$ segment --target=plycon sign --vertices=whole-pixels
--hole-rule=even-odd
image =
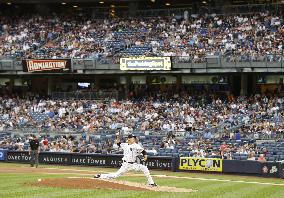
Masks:
[[[209,171],[222,172],[222,159],[212,158],[199,158],[185,157],[181,157],[180,160],[179,168],[180,170],[184,170],[203,171]]]

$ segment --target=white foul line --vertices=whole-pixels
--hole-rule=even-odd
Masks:
[[[284,186],[284,184],[276,183],[260,182],[252,181],[236,180],[221,179],[207,178],[191,177],[179,177],[175,176],[159,175],[152,175],[156,177],[165,178],[166,176],[166,178],[183,179],[196,180],[211,181],[215,181],[228,182],[241,183],[254,184],[267,185]]]
[[[70,171],[83,172],[90,172],[97,173],[98,171],[84,170],[73,169],[69,169],[55,168],[44,168],[42,169],[56,170]]]

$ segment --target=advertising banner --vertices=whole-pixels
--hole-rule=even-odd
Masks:
[[[7,161],[10,162],[30,162],[31,158],[28,153],[29,152],[17,151],[8,151],[7,154]]]
[[[119,161],[120,161],[122,157],[118,156],[111,156],[95,154],[72,154],[71,163],[73,165],[81,165],[100,166],[104,166],[115,167],[120,165]]]
[[[284,161],[282,161],[281,163],[280,161],[279,170],[279,177],[284,179]]]
[[[169,57],[133,57],[129,58],[120,58],[120,70],[171,70],[171,58]]]
[[[180,160],[179,166],[179,170],[184,170],[203,171],[209,171],[222,172],[222,159],[212,158],[201,158],[185,157],[181,157]]]
[[[69,165],[71,161],[71,154],[69,153],[53,153],[45,152],[41,152],[39,155],[39,163],[50,164],[56,164],[65,165]]]
[[[277,162],[264,162],[266,163],[261,163],[262,167],[261,172],[263,177],[273,177],[277,178],[281,176],[281,164]]]
[[[74,165],[92,165],[97,166],[116,167],[120,167],[122,164],[122,155],[109,155],[89,154],[72,154],[71,160],[71,164]],[[170,170],[172,166],[172,158],[156,157],[148,157],[148,160],[142,164],[147,165],[148,168],[153,169],[161,169]]]
[[[92,154],[69,153],[47,152],[41,152],[39,155],[39,163],[46,164],[74,165],[85,165],[94,166],[115,167],[120,167],[122,163],[122,155],[114,155]],[[153,169],[158,169],[171,170],[172,166],[172,157],[148,157],[148,160],[143,164],[148,166],[148,168]],[[8,151],[7,156],[7,162],[25,162],[29,163],[31,158],[26,151]]]
[[[243,160],[223,160],[222,163],[222,172],[227,173],[236,173],[251,174],[255,174],[259,175],[261,171],[261,163],[257,161]]]
[[[146,162],[142,163],[148,167],[148,168],[152,169],[156,169],[171,170],[172,168],[172,164],[173,166],[172,159],[174,158],[168,157],[148,157],[148,160]]]
[[[7,150],[1,150],[0,148],[0,161],[5,161],[6,159]]]
[[[23,71],[25,72],[34,73],[63,73],[70,72],[71,70],[71,59],[25,59],[27,60],[22,60],[23,67]]]

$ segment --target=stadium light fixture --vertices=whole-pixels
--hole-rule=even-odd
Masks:
[[[72,7],[76,8],[79,7],[75,5]]]
[[[164,5],[168,6],[172,5],[168,2]]]
[[[155,3],[156,0],[149,0],[153,3]]]
[[[7,2],[7,5],[11,5],[11,2]]]
[[[201,3],[205,4],[208,2],[204,1]]]
[[[60,3],[63,5],[66,5],[66,3],[64,2]]]
[[[101,1],[98,3],[103,4],[104,4],[104,1]]]

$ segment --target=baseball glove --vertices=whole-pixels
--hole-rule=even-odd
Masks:
[[[143,155],[138,155],[136,158],[136,163],[139,164],[143,164],[145,161]]]

